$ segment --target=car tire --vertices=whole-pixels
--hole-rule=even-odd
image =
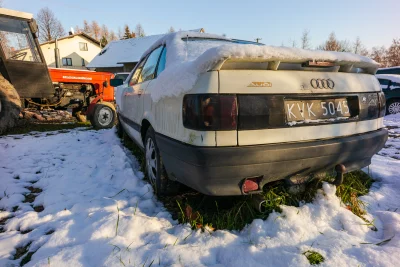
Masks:
[[[13,85],[11,84],[0,74],[0,134],[4,133],[8,129],[16,125],[19,118],[19,115],[21,111],[21,102],[18,94]]]
[[[394,100],[389,100],[386,105],[386,113],[387,115],[392,114],[400,113],[400,99],[392,99]]]
[[[92,125],[95,129],[108,129],[113,127],[115,123],[116,119],[116,113],[114,108],[110,105],[99,103],[97,103],[94,108],[93,115],[92,117],[91,115],[90,121]]]
[[[167,173],[165,168],[156,142],[154,129],[150,126],[146,133],[144,145],[145,147],[145,170],[148,178],[154,189],[157,196],[176,194],[179,191],[180,183],[169,180]]]

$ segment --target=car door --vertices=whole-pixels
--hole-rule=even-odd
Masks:
[[[122,115],[132,123],[137,124],[137,122],[135,119],[136,115],[139,111],[138,110],[138,103],[139,98],[138,96],[140,89],[147,84],[143,84],[143,80],[141,75],[145,61],[146,63],[146,57],[140,61],[134,71],[129,81],[126,85],[122,94],[122,107],[120,107]],[[136,126],[132,128],[137,128]]]
[[[140,127],[143,117],[143,94],[151,80],[156,77],[156,71],[157,65],[163,48],[162,46],[155,49],[143,60],[139,64],[132,76],[129,85],[124,93],[124,105],[127,110],[122,112],[125,116]]]

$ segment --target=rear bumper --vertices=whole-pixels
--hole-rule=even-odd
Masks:
[[[348,172],[367,166],[371,163],[371,157],[383,147],[387,139],[387,129],[381,129],[376,131],[350,136],[332,139],[307,142],[262,145],[252,146],[222,147],[196,147],[176,141],[160,134],[155,135],[165,167],[170,178],[175,179],[207,195],[242,195],[240,188],[243,179],[251,177],[263,176],[261,186],[269,182],[284,179],[297,174],[305,175],[311,173],[331,170],[338,164],[344,164]]]

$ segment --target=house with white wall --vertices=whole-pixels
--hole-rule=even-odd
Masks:
[[[60,62],[59,67],[61,68],[82,69],[86,69],[89,62],[93,60],[94,57],[100,53],[101,49],[100,42],[96,40],[88,35],[84,33],[79,33],[75,34],[71,34],[65,37],[57,39],[57,46],[58,46]],[[56,67],[55,52],[55,40],[53,40],[40,44],[41,49],[48,67]],[[28,59],[30,55],[30,51],[28,50],[28,55]]]

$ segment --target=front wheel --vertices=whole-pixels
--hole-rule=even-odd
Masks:
[[[392,100],[388,101],[387,106],[387,114],[393,114],[400,113],[400,100],[394,99],[396,100]]]
[[[116,114],[115,109],[114,109],[108,105],[97,103],[94,108],[93,117],[92,115],[90,120],[92,125],[95,129],[106,129],[111,128],[114,126],[116,118]]]
[[[147,175],[150,182],[153,186],[157,196],[163,195],[172,194],[176,193],[179,189],[179,183],[169,180],[163,163],[160,154],[156,141],[155,137],[155,133],[152,127],[150,126],[146,133],[145,140],[145,149],[146,171]]]

